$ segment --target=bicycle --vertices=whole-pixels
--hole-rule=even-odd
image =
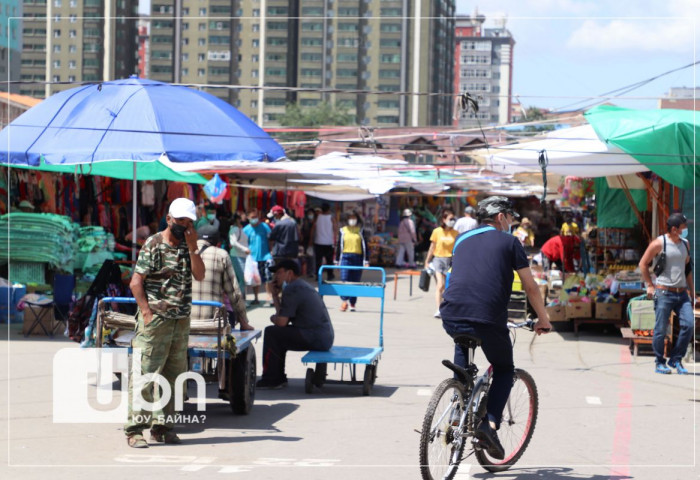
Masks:
[[[492,366],[488,367],[485,373],[477,378],[478,369],[474,363],[475,350],[481,343],[480,339],[466,334],[454,336],[455,343],[468,348],[468,368],[462,368],[447,360],[443,360],[442,364],[454,372],[457,378],[448,378],[439,384],[432,396],[422,424],[419,453],[421,474],[424,480],[453,479],[461,461],[473,454],[481,466],[491,472],[506,471],[522,456],[533,435],[538,414],[538,393],[533,377],[522,369],[515,369],[514,383],[503,414],[499,436],[505,451],[504,460],[493,459],[487,452],[486,446],[481,444],[475,435],[476,428],[486,411],[487,396],[492,376]],[[532,330],[535,322],[528,320],[521,323],[508,323],[509,328],[513,329],[526,327]],[[467,444],[471,445],[468,453],[464,455]]]

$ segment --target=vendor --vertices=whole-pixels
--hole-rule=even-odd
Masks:
[[[544,270],[551,270],[555,262],[562,267],[563,271],[573,272],[576,268],[573,260],[580,261],[580,252],[579,245],[580,241],[577,236],[570,236],[566,237],[562,235],[555,235],[544,244],[541,249]]]

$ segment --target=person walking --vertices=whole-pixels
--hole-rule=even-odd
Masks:
[[[475,212],[473,207],[468,205],[465,209],[463,217],[458,220],[455,224],[454,229],[460,234],[473,229],[477,227],[478,223],[476,219],[474,218]]]
[[[440,318],[440,305],[442,301],[442,297],[445,287],[445,282],[447,273],[451,267],[453,246],[459,233],[453,228],[456,223],[454,213],[450,210],[445,210],[441,216],[441,226],[434,229],[430,237],[430,247],[426,256],[424,267],[428,270],[432,259],[434,258],[433,265],[435,271],[436,283],[435,301],[437,310],[434,315],[435,318]]]
[[[404,209],[402,213],[402,218],[399,224],[398,231],[399,250],[396,260],[396,266],[400,268],[415,268],[415,254],[414,247],[417,242],[416,228],[413,219],[411,218],[413,213],[411,209]]]
[[[312,227],[310,236],[313,242],[315,261],[315,274],[317,274],[325,259],[326,265],[333,265],[333,247],[336,241],[337,225],[335,219],[330,211],[330,205],[327,203],[322,203],[321,212],[317,217]],[[333,281],[335,277],[332,268],[327,273],[327,281]]]
[[[246,286],[244,278],[245,261],[247,257],[251,252],[248,246],[248,237],[243,231],[244,228],[241,222],[241,217],[237,212],[233,217],[231,226],[228,233],[230,249],[230,255],[235,273],[240,289],[242,298],[245,300],[245,292]]]
[[[197,245],[200,256],[205,266],[206,273],[204,279],[200,281],[195,279],[193,283],[193,300],[224,302],[224,293],[232,309],[234,316],[234,321],[230,321],[231,327],[235,328],[235,323],[240,323],[240,330],[252,330],[247,318],[244,299],[241,293],[241,289],[235,274],[232,261],[228,253],[220,247],[220,231],[214,225],[204,224],[197,229],[198,238]],[[196,305],[192,307],[191,318],[201,320],[214,319],[216,307]]]
[[[129,376],[128,419],[124,429],[129,447],[146,449],[149,445],[141,432],[150,426],[151,440],[159,443],[178,444],[182,442],[174,432],[174,397],[172,394],[164,407],[151,411],[134,407],[134,390],[140,391],[141,400],[154,403],[154,381],[149,379],[149,375],[158,373],[166,379],[173,393],[175,389],[175,380],[182,373],[187,371],[187,356],[192,298],[192,279],[203,280],[205,276],[205,266],[200,256],[194,223],[197,219],[195,203],[185,198],[177,198],[171,204],[166,218],[167,229],[150,236],[140,251],[131,281],[130,286],[138,307],[135,334],[131,344],[134,354],[134,370],[140,362],[140,372],[134,372]],[[144,380],[134,385],[136,374]]]
[[[459,237],[455,245],[450,282],[440,308],[444,330],[452,337],[461,334],[468,334],[480,339],[482,349],[493,370],[493,377],[489,391],[485,414],[477,427],[476,436],[487,448],[489,455],[497,459],[504,459],[504,452],[497,435],[503,412],[513,383],[514,373],[513,350],[508,327],[508,308],[515,270],[519,275],[528,298],[538,317],[534,329],[538,335],[550,331],[551,327],[542,297],[530,270],[527,256],[521,244],[510,232],[510,225],[518,215],[506,197],[489,197],[479,202],[477,215],[481,225]],[[455,344],[454,363],[463,368],[467,368],[468,349]]]
[[[694,326],[694,318],[693,309],[696,301],[694,290],[690,244],[687,238],[687,219],[682,213],[674,213],[667,219],[667,233],[654,239],[647,248],[638,265],[647,286],[647,296],[654,299],[655,321],[652,345],[656,360],[655,373],[670,374],[674,368],[680,374],[687,374],[688,370],[683,365],[681,361],[693,336]],[[680,331],[667,363],[664,354],[664,344],[671,311],[675,312],[679,320]],[[660,255],[666,260],[656,260],[663,263],[658,270],[656,284],[652,281],[649,269],[653,259]]]
[[[299,229],[295,220],[287,215],[283,207],[277,205],[272,207],[271,211],[274,221],[274,226],[271,231],[269,238],[271,252],[275,261],[285,258],[297,260],[299,252]]]
[[[272,256],[269,250],[269,237],[271,230],[269,226],[265,223],[260,221],[260,216],[258,210],[251,210],[248,214],[249,223],[242,231],[248,238],[250,253],[257,265],[261,281],[265,287],[271,307],[273,301],[269,283],[271,279],[271,275],[269,268],[272,263]],[[257,305],[260,303],[258,298],[259,292],[259,286],[255,285],[253,287],[254,299],[250,305]]]
[[[354,267],[369,266],[366,244],[364,237],[363,224],[361,217],[355,210],[348,214],[347,225],[341,228],[339,233],[338,244],[336,249],[337,263],[341,266],[349,266]],[[341,282],[361,282],[362,270],[350,269],[340,269]],[[342,311],[347,311],[349,302],[350,311],[355,311],[356,307],[357,297],[351,297],[341,296],[342,303],[340,309]]]
[[[301,229],[301,244],[305,249],[303,257],[303,263],[301,266],[303,272],[305,271],[307,276],[311,278],[315,277],[313,270],[315,263],[313,249],[310,245],[313,243],[311,233],[316,217],[314,210],[309,208],[306,211],[304,219],[302,220]]]

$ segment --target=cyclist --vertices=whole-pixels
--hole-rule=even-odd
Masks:
[[[440,308],[444,328],[450,336],[465,333],[481,339],[481,346],[487,359],[493,367],[493,377],[488,396],[486,415],[481,421],[476,430],[477,438],[486,446],[488,454],[497,459],[503,459],[505,454],[496,433],[513,383],[514,368],[512,344],[507,326],[508,313],[507,309],[514,278],[513,270],[517,271],[528,298],[539,318],[533,329],[538,335],[549,331],[551,327],[541,294],[533,278],[525,251],[517,238],[510,234],[511,224],[518,215],[506,197],[491,196],[478,203],[477,217],[480,223],[479,227],[464,233],[458,237],[455,243],[450,281]],[[454,363],[462,367],[467,367],[468,352],[455,345]]]

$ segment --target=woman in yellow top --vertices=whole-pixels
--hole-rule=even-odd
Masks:
[[[336,251],[336,261],[342,266],[369,266],[366,245],[364,238],[364,232],[362,226],[362,220],[357,212],[354,211],[348,214],[347,221],[347,225],[341,228]],[[361,280],[362,270],[355,270],[341,269],[340,273],[341,281],[348,282],[358,282]],[[349,297],[341,296],[341,311],[347,311],[349,300],[350,311],[355,311],[357,297]]]
[[[452,256],[452,251],[454,246],[455,240],[459,234],[454,228],[456,221],[453,211],[447,210],[441,215],[441,226],[433,230],[430,238],[431,244],[425,260],[425,268],[427,269],[434,256],[433,265],[435,270],[436,282],[436,309],[435,318],[440,318],[440,313],[439,309],[445,287],[445,283],[446,275],[451,266]]]
[[[535,237],[530,220],[525,216],[518,227],[513,233],[519,240],[523,247],[534,247],[534,239]]]

